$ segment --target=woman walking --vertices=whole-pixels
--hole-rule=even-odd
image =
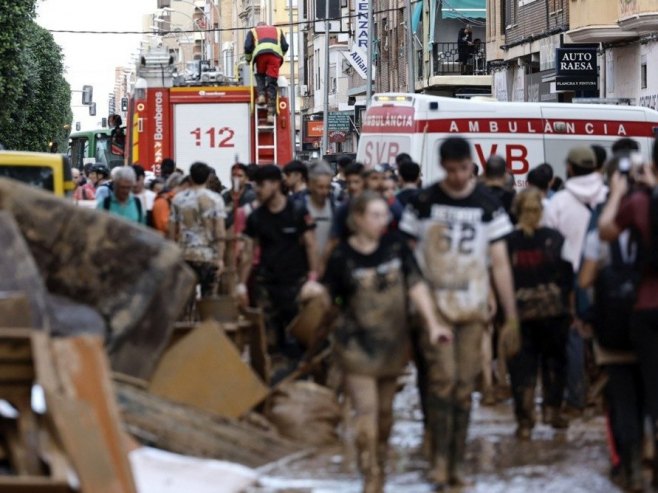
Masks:
[[[365,192],[351,202],[348,223],[353,234],[334,250],[329,260],[323,281],[328,289],[332,303],[341,311],[335,334],[335,354],[337,363],[344,373],[346,391],[354,407],[356,418],[356,442],[359,468],[364,477],[364,493],[379,493],[383,491],[388,440],[392,424],[392,405],[398,376],[409,358],[408,307],[410,301],[425,320],[431,342],[449,343],[452,339],[452,331],[439,322],[429,289],[425,283],[411,251],[402,238],[393,234],[384,234],[390,219],[389,207],[381,196],[372,192]]]

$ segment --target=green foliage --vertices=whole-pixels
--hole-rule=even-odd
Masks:
[[[58,142],[59,148],[64,150],[69,131],[65,126],[70,124],[72,117],[70,106],[70,88],[63,76],[62,50],[55,42],[52,35],[33,22],[35,0],[0,0],[0,102],[0,141],[7,149],[38,151],[47,151],[49,141]]]

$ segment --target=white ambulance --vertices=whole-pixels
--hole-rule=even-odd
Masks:
[[[568,152],[573,146],[599,144],[609,152],[614,142],[623,136],[637,140],[643,155],[649,162],[654,139],[658,134],[658,112],[650,108],[597,104],[501,102],[486,100],[466,100],[427,95],[390,93],[374,95],[372,104],[365,113],[356,160],[370,166],[381,163],[393,163],[397,154],[405,152],[421,165],[425,184],[441,178],[442,171],[439,165],[439,147],[448,136],[461,135],[472,143],[475,162],[482,167],[490,155],[499,154],[507,160],[508,167],[515,177],[516,187],[525,187],[527,171],[544,162],[551,164],[557,176],[566,178],[565,161]]]

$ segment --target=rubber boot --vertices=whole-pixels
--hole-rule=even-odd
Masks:
[[[266,76],[263,74],[255,74],[256,88],[257,99],[256,100],[256,104],[260,105],[264,105],[266,102],[265,93],[266,95]]]
[[[550,407],[546,406],[544,413],[544,422],[549,425],[558,430],[563,430],[569,428],[569,423],[568,419],[564,416],[558,408],[554,407]]]
[[[273,125],[275,122],[275,117],[276,115],[274,107],[270,106],[268,106],[266,121],[268,124]]]
[[[427,414],[428,429],[430,437],[430,449],[431,453],[430,460],[430,470],[427,477],[436,489],[443,489],[448,485],[449,479],[449,455],[450,445],[453,427],[453,417],[452,406],[445,400],[429,395],[427,401]]]
[[[627,486],[629,491],[634,492],[642,492],[644,488],[642,460],[642,446],[640,444],[634,446],[630,453],[630,457],[628,458],[627,471]]]
[[[472,484],[466,478],[464,471],[467,435],[470,418],[470,409],[464,409],[455,407],[453,421],[453,434],[449,454],[449,481],[451,486],[463,487]]]

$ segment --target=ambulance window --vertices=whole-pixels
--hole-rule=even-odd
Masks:
[[[658,127],[653,127],[653,130],[654,138],[658,139]]]

